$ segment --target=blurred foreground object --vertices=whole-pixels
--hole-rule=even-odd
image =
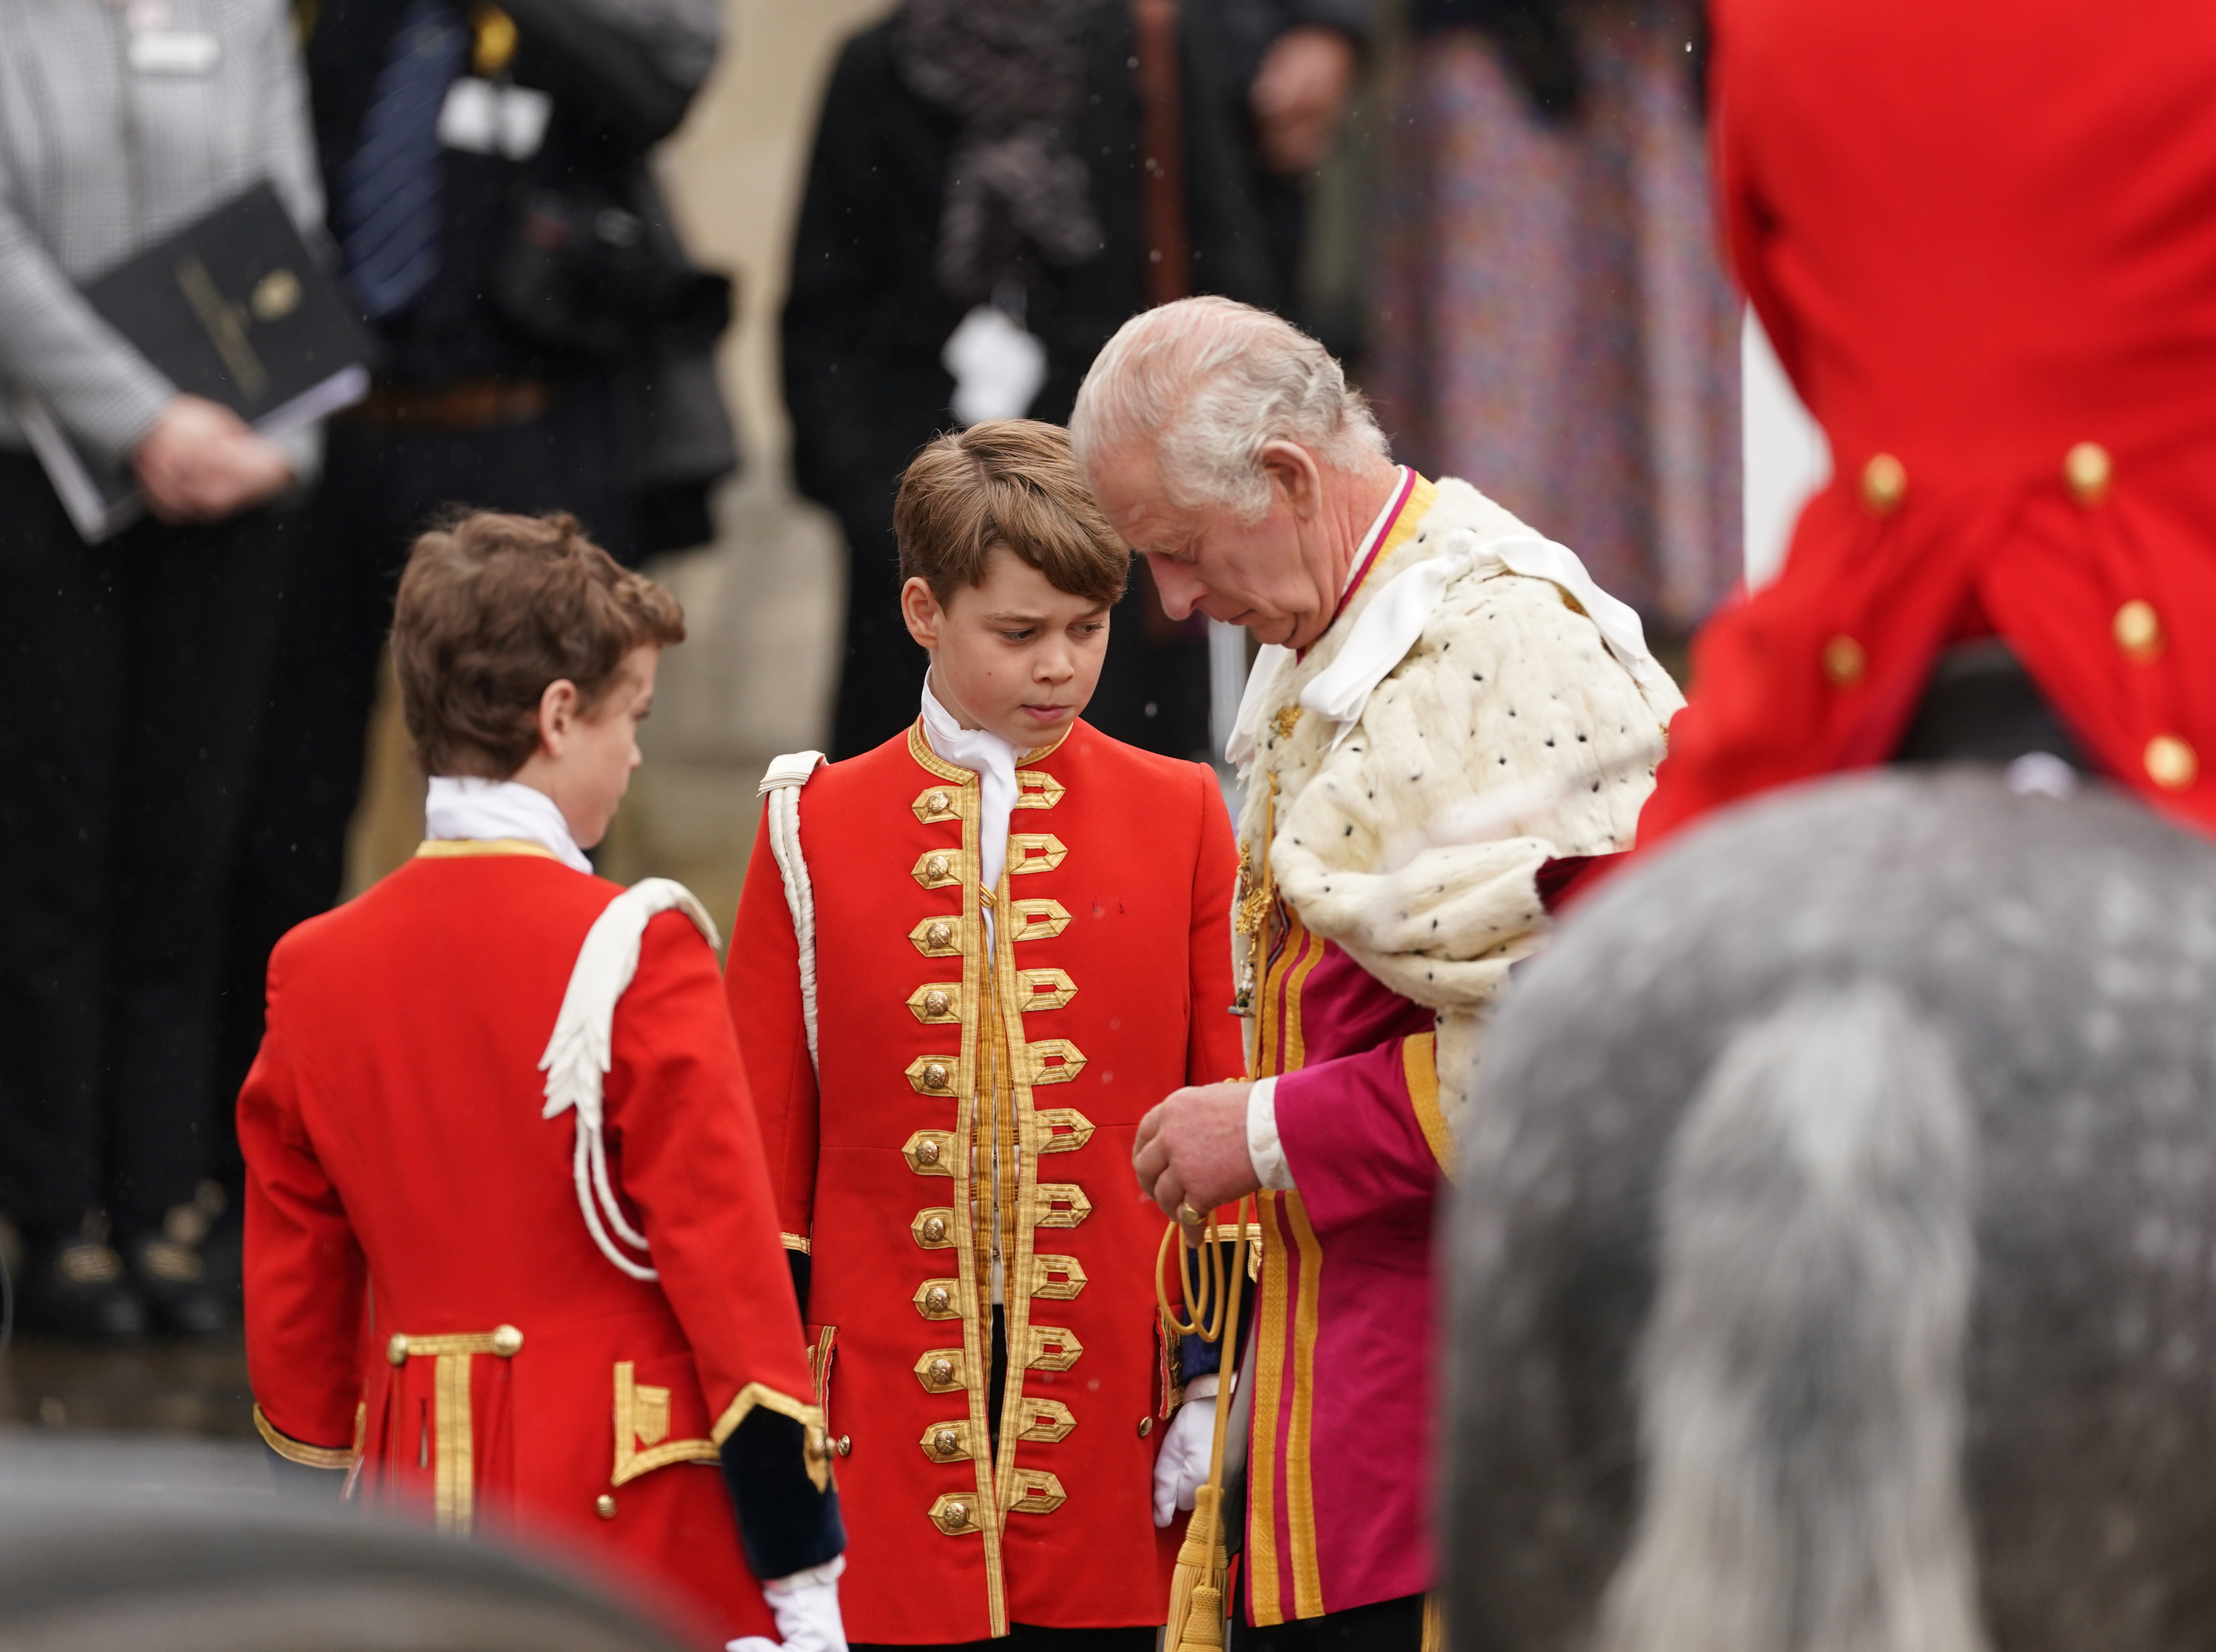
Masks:
[[[2216,1169],[2216,1060],[2205,1009],[2216,988],[2216,850],[2105,790],[2022,797],[1994,776],[1956,771],[1838,779],[1730,814],[1630,869],[1577,912],[1507,1001],[1486,1051],[1484,1098],[1462,1133],[1446,1372],[1448,1621],[1457,1646],[1538,1652],[1795,1652],[1800,1649],[2166,1652],[2215,1638],[2216,1416],[2206,1403],[2216,1317],[2206,1285],[2207,1215]]]
[[[346,1514],[312,1514],[273,1497],[261,1464],[243,1452],[193,1450],[124,1438],[65,1443],[18,1438],[0,1441],[0,1648],[9,1652],[673,1652],[681,1643],[582,1581],[574,1564],[551,1565],[480,1544],[465,1545]]]
[[[1603,586],[1635,607],[1657,637],[1683,639],[1724,598],[1740,570],[1739,304],[1716,252],[1700,84],[1701,7],[1682,0],[1416,0],[1413,45],[1396,68],[1385,145],[1380,257],[1371,291],[1372,360],[1366,381],[1399,452],[1427,473],[1463,476],[1574,547]]]
[[[1781,576],[1710,626],[1695,653],[1696,689],[1640,830],[1649,844],[1704,810],[1772,785],[1887,759],[1964,648],[1999,652],[2082,746],[2089,764],[2178,818],[2216,828],[2216,471],[2207,463],[2216,395],[2216,12],[2191,0],[2155,0],[2123,28],[2095,28],[2070,0],[1806,0],[1792,6],[1721,0],[1715,9],[1716,159],[1733,264],[1794,384],[1825,432],[1837,474],[1804,511]]]

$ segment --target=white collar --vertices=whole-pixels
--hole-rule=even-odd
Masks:
[[[546,794],[522,783],[466,777],[439,777],[430,778],[426,803],[426,836],[434,840],[480,840],[519,839],[543,846],[575,870],[592,875],[594,868],[576,843],[557,803]]]
[[[927,672],[921,696],[921,714],[926,741],[940,759],[978,774],[982,786],[979,843],[981,881],[988,890],[997,887],[1006,856],[1007,831],[1017,791],[1016,764],[1019,752],[1011,743],[988,729],[964,729],[935,697]]]

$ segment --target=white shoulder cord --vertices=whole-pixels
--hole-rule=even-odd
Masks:
[[[768,766],[757,793],[766,797],[766,820],[773,853],[779,869],[798,947],[798,967],[806,1041],[812,1068],[819,1070],[816,927],[812,887],[800,839],[798,807],[800,789],[825,759],[823,753],[813,750],[779,756]]]
[[[636,975],[644,928],[653,917],[673,909],[683,911],[712,948],[720,944],[715,924],[696,898],[674,880],[649,877],[616,896],[594,921],[581,949],[551,1036],[539,1066],[545,1073],[544,1118],[552,1119],[574,1107],[577,1115],[573,1171],[581,1209],[594,1242],[612,1263],[635,1279],[655,1280],[656,1270],[619,1250],[607,1229],[625,1244],[643,1254],[649,1241],[625,1221],[608,1178],[603,1133],[603,1077],[612,1067],[612,1019],[617,1002]]]

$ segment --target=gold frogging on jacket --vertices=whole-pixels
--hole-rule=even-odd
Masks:
[[[433,1423],[435,1445],[434,1492],[434,1522],[440,1532],[465,1535],[471,1530],[474,1515],[474,1434],[471,1380],[474,1357],[483,1354],[511,1360],[524,1345],[523,1332],[506,1323],[490,1332],[412,1336],[397,1332],[388,1341],[385,1355],[392,1366],[404,1366],[411,1358],[435,1359]]]

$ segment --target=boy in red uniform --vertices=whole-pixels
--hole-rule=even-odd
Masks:
[[[946,1645],[1001,1636],[1151,1652],[1176,1554],[1171,1510],[1207,1471],[1207,1403],[1181,1409],[1152,1278],[1162,1223],[1124,1184],[1137,1121],[1166,1090],[1242,1071],[1226,939],[1236,857],[1214,772],[1122,746],[1077,720],[1094,686],[1129,556],[1075,471],[1064,431],[1032,421],[992,421],[934,441],[909,467],[895,510],[908,629],[932,659],[916,725],[866,755],[825,767],[812,752],[774,764],[725,975],[816,1354],[820,1397],[837,1445],[855,1562],[844,1605],[855,1642]]]
[[[789,1647],[840,1652],[840,1516],[740,1057],[717,986],[711,924],[686,891],[662,879],[624,891],[594,876],[579,845],[597,844],[627,785],[661,649],[684,636],[675,600],[583,538],[573,519],[475,514],[418,541],[400,588],[393,641],[409,728],[430,782],[427,839],[416,859],[361,897],[292,931],[272,956],[268,1031],[237,1108],[246,1169],[247,1339],[258,1428],[282,1463],[434,1516],[443,1530],[535,1529],[601,1555],[727,1636],[776,1626]]]

